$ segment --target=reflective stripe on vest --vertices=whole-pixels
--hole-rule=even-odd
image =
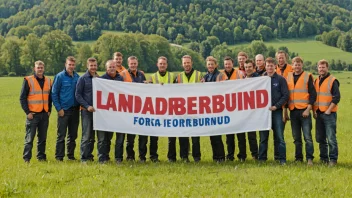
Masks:
[[[285,69],[282,73],[281,70],[277,64],[276,71],[276,73],[286,78],[287,78],[289,73],[292,72],[293,72],[292,66],[288,64],[287,64]]]
[[[315,82],[315,88],[317,93],[317,97],[316,101],[314,105],[314,109],[315,111],[319,109],[321,112],[325,112],[329,107],[331,103],[332,99],[331,89],[332,89],[333,82],[334,82],[336,78],[330,75],[327,79],[323,80],[325,81],[319,86],[320,82],[320,78],[318,77]],[[336,112],[338,108],[337,105],[332,110],[332,112]]]
[[[167,74],[167,82],[165,82],[165,77],[166,76],[162,77],[159,72],[158,72],[154,73],[154,74],[152,78],[153,83],[155,84],[159,84],[160,82],[165,83],[169,83],[167,84],[173,83],[173,76],[170,72],[166,72]]]
[[[243,79],[243,75],[241,75],[240,71],[235,69],[231,76],[230,77],[229,79],[228,77],[225,72],[226,72],[225,70],[221,71],[219,75],[218,76],[218,81],[228,80],[232,80]]]
[[[39,84],[39,83],[33,74],[32,76],[25,77],[28,83],[29,89],[29,93],[27,97],[27,101],[29,110],[32,112],[42,112],[43,110],[47,112],[49,111],[49,107],[48,105],[49,101],[49,97],[51,86],[51,82],[50,78],[44,77],[44,85],[42,89]]]
[[[293,72],[289,72],[291,73],[288,73],[287,80],[289,92],[290,93],[289,98],[288,105],[289,103],[289,109],[292,110],[295,108],[300,109],[306,109],[308,106],[309,102],[308,83],[310,75],[309,73],[305,72],[302,73],[299,77],[295,85],[294,83],[294,79]]]

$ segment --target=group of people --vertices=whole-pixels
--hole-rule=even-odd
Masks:
[[[79,118],[81,113],[82,137],[80,147],[80,159],[82,163],[93,161],[93,153],[96,133],[97,139],[98,161],[103,164],[110,160],[111,140],[116,133],[115,154],[115,162],[120,164],[123,160],[124,141],[126,137],[126,161],[135,161],[134,143],[136,135],[93,130],[93,98],[92,79],[97,77],[110,80],[138,83],[164,84],[169,83],[198,83],[215,82],[227,80],[237,80],[262,76],[269,76],[271,80],[271,96],[272,126],[274,142],[274,158],[282,165],[286,165],[286,145],[284,137],[285,123],[290,119],[295,148],[295,161],[303,162],[304,158],[302,150],[302,133],[305,144],[305,159],[308,166],[313,166],[314,150],[312,132],[312,121],[311,114],[316,120],[316,140],[319,144],[320,156],[320,162],[335,166],[338,159],[338,146],[336,136],[337,105],[340,100],[339,81],[329,73],[329,63],[325,60],[319,60],[317,67],[319,75],[315,80],[311,74],[303,70],[303,60],[299,57],[292,58],[292,66],[286,62],[288,58],[285,51],[277,51],[276,59],[269,57],[265,59],[261,54],[256,55],[254,60],[248,59],[246,52],[240,52],[237,57],[239,68],[234,68],[234,60],[229,56],[224,57],[224,69],[219,71],[217,60],[211,56],[207,57],[206,62],[207,73],[203,76],[201,72],[196,70],[192,66],[192,57],[188,55],[182,57],[183,72],[176,75],[167,70],[168,62],[166,57],[159,57],[157,63],[158,71],[147,79],[143,71],[138,69],[138,59],[134,56],[128,57],[128,68],[122,67],[123,55],[119,52],[114,53],[113,59],[106,62],[106,73],[99,77],[97,73],[98,62],[94,57],[87,60],[87,72],[80,77],[75,71],[75,57],[67,57],[64,70],[57,74],[53,81],[44,75],[44,62],[36,61],[34,67],[34,75],[25,77],[22,87],[20,99],[22,108],[26,114],[26,132],[23,156],[24,161],[29,163],[32,157],[32,150],[34,138],[37,132],[38,141],[37,146],[37,160],[46,161],[45,151],[50,112],[53,104],[58,113],[57,122],[57,135],[55,157],[57,161],[63,161],[65,156],[65,139],[66,137],[67,156],[68,160],[76,160],[74,153],[78,134]],[[269,131],[259,131],[259,145],[257,139],[257,131],[226,135],[227,155],[225,150],[221,135],[210,137],[213,154],[213,160],[220,163],[226,160],[233,161],[235,157],[235,136],[237,137],[238,147],[237,159],[243,163],[247,157],[246,135],[248,139],[252,159],[265,162],[267,158]],[[189,162],[189,153],[191,149],[194,161],[198,163],[201,159],[200,137],[192,137],[190,142],[189,137],[179,137],[180,152],[179,156],[183,162]],[[148,136],[139,135],[138,140],[139,162],[146,162]],[[150,141],[149,148],[151,162],[159,162],[158,152],[158,137],[149,137]],[[176,162],[176,137],[168,137],[168,150],[167,157],[169,162]]]

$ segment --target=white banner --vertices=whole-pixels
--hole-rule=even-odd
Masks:
[[[121,82],[96,78],[93,79],[93,105],[95,109],[94,118],[94,129],[98,130],[152,136],[180,137],[203,136],[208,136],[246,132],[261,130],[269,130],[271,127],[271,112],[268,110],[271,105],[271,85],[269,77],[259,77],[247,79],[209,83],[181,84],[153,84],[131,83]]]

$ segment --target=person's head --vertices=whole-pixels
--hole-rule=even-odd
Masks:
[[[217,64],[217,60],[212,56],[208,56],[206,59],[206,64],[207,70],[209,73],[213,73],[215,69],[216,69],[218,65]]]
[[[295,73],[299,74],[300,73],[303,71],[303,61],[301,57],[296,57],[292,59],[292,67]]]
[[[116,61],[112,60],[108,60],[105,65],[106,66],[106,70],[108,74],[108,75],[113,76],[115,76],[117,72],[117,70]]]
[[[247,76],[249,76],[253,74],[255,70],[255,65],[253,60],[250,59],[246,61],[244,66],[245,70]]]
[[[119,52],[115,52],[113,56],[113,60],[115,61],[117,66],[121,66],[123,61],[123,57],[122,53]]]
[[[287,64],[287,53],[285,51],[281,50],[279,50],[276,54],[276,58],[278,62],[279,67],[280,66],[285,66],[283,65]]]
[[[244,52],[240,51],[242,52],[239,52],[237,57],[239,65],[239,69],[244,70],[244,65],[247,59],[248,59],[248,55]]]
[[[259,67],[257,68],[261,70],[265,68],[265,59],[263,55],[261,54],[259,54],[255,56],[256,66]]]
[[[329,66],[328,62],[324,59],[323,59],[319,61],[317,66],[318,72],[318,74],[322,76],[326,76],[328,74]]]
[[[189,55],[184,55],[182,58],[182,65],[184,69],[185,72],[188,73],[192,70],[192,57]]]
[[[130,56],[128,59],[128,64],[130,71],[135,72],[137,71],[138,65],[138,60],[136,56]]]
[[[65,65],[66,71],[70,74],[72,74],[75,69],[75,63],[76,61],[74,57],[72,56],[68,56],[66,59]]]
[[[225,71],[230,72],[231,72],[231,71],[233,68],[234,60],[229,56],[225,56],[224,59],[224,67]]]
[[[273,58],[269,57],[265,60],[265,65],[266,71],[269,75],[275,73],[275,60]]]
[[[38,61],[35,62],[34,66],[33,70],[34,68],[34,72],[36,76],[41,77],[44,75],[44,70],[45,72],[44,66],[45,66],[43,61],[38,60]]]
[[[94,58],[88,58],[87,61],[87,67],[88,71],[92,74],[95,74],[97,70],[97,60]]]
[[[159,72],[166,72],[168,64],[168,61],[166,57],[162,56],[158,58],[157,65]]]

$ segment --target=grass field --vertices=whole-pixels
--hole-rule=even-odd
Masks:
[[[319,41],[315,41],[314,38],[304,38],[302,39],[283,39],[281,40],[277,39],[272,41],[264,42],[268,46],[273,46],[276,50],[280,47],[284,46],[288,47],[289,51],[297,53],[306,61],[310,61],[314,63],[322,59],[333,60],[331,59],[346,61],[346,63],[352,63],[352,53],[344,51],[338,48],[333,47],[326,45]],[[249,43],[244,43],[236,45],[231,45],[231,47],[245,47],[249,45]]]
[[[192,162],[187,164],[179,162],[173,164],[167,163],[167,138],[161,138],[159,142],[159,154],[161,162],[156,164],[149,161],[145,164],[124,162],[120,166],[113,163],[102,165],[95,162],[83,166],[80,162],[71,162],[65,161],[61,163],[56,162],[54,157],[56,136],[56,124],[57,114],[53,111],[48,132],[47,149],[48,162],[39,162],[34,158],[29,165],[25,164],[22,159],[22,155],[25,132],[25,115],[21,109],[19,102],[19,95],[22,82],[22,78],[12,78],[8,77],[0,78],[0,102],[1,106],[0,127],[0,153],[2,157],[0,161],[0,197],[123,197],[246,197],[352,197],[352,148],[351,141],[352,115],[350,109],[352,105],[352,73],[336,73],[335,76],[340,80],[342,97],[338,114],[338,130],[337,135],[339,146],[339,155],[338,166],[331,168],[319,163],[319,150],[315,142],[315,158],[313,167],[307,167],[305,163],[294,163],[294,147],[291,133],[290,125],[286,125],[285,135],[287,147],[287,156],[288,162],[286,166],[281,166],[273,161],[272,140],[269,145],[269,161],[264,164],[260,164],[249,158],[244,164],[237,161],[220,164],[213,163],[211,158],[212,154],[209,138],[205,137],[201,138],[202,163],[196,164]],[[77,140],[76,157],[79,157],[80,135]],[[37,149],[34,147],[34,155]],[[246,154],[250,155],[248,149]]]

